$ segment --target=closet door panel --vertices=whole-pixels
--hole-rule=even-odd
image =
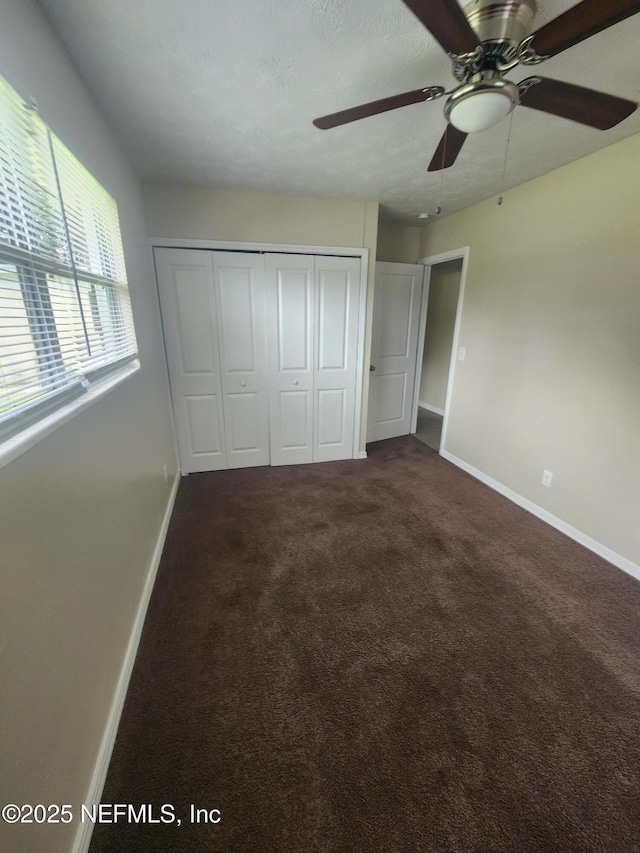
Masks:
[[[194,456],[200,456],[208,454],[224,454],[222,437],[219,431],[219,411],[220,401],[217,395],[199,395],[197,396],[185,396],[184,401],[187,413],[187,421],[189,430],[191,451]]]
[[[281,428],[280,444],[284,450],[309,450],[308,431],[308,411],[312,403],[311,392],[306,390],[300,391],[294,391],[280,390],[278,397],[279,403],[279,410],[278,415]]]
[[[315,265],[315,353],[314,376],[315,401],[314,410],[314,462],[353,458],[353,436],[355,413],[355,393],[360,285],[360,259],[318,256]]]
[[[267,315],[269,364],[271,465],[277,465],[313,462],[313,362],[314,258],[307,256],[268,254],[266,258],[267,298]]]
[[[344,370],[347,366],[349,303],[349,275],[342,271],[334,272],[321,269],[318,274],[318,371]]]
[[[213,269],[211,253],[206,251],[169,249],[155,249],[155,257],[169,375],[181,469],[183,473],[223,469],[227,467],[221,382],[217,338],[217,321],[213,282]]]
[[[299,269],[287,270],[279,269],[277,286],[278,338],[278,368],[281,373],[309,373],[311,368],[311,346],[312,339],[309,333],[312,320],[312,283],[307,269]]]
[[[179,366],[186,381],[195,384],[204,379],[203,384],[207,384],[209,375],[217,373],[217,359],[214,353],[214,341],[211,336],[211,322],[209,300],[209,283],[202,269],[176,266],[172,267],[173,280],[172,284],[176,315],[176,326],[179,360]]]
[[[317,444],[318,448],[326,448],[331,446],[342,445],[344,437],[345,421],[345,399],[346,393],[345,389],[325,390],[320,389],[317,396],[318,406],[317,419],[318,427]]]
[[[241,467],[252,467],[256,465],[269,464],[268,444],[264,446],[264,441],[268,439],[268,434],[265,438],[261,422],[263,407],[257,393],[231,393],[225,394],[225,421],[230,468]],[[239,455],[252,454],[256,457],[261,450],[266,451],[261,454],[259,459],[254,458],[245,460],[237,459]]]
[[[265,309],[264,258],[259,254],[213,252],[213,258],[218,317],[218,329],[225,422],[226,448],[229,468],[249,467],[268,465],[270,461]]]

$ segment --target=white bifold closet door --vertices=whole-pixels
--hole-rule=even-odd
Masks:
[[[271,465],[282,465],[353,458],[359,301],[360,293],[360,258],[279,254],[267,254],[266,258],[267,312],[269,365]]]
[[[156,248],[155,257],[177,437],[182,473],[269,465],[269,431],[264,278],[264,260],[259,254]]]

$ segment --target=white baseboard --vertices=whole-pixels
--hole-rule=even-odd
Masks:
[[[418,406],[431,412],[439,415],[443,417],[444,415],[444,409],[439,408],[425,402],[419,401]]]
[[[440,450],[441,456],[532,514],[630,575],[640,580],[640,567],[626,558],[610,549],[507,487],[445,450]]]
[[[355,458],[360,459],[366,459],[367,457],[367,451],[365,450],[360,450]]]
[[[160,561],[180,481],[179,472],[172,486],[165,512],[143,590],[115,693],[85,802],[88,807],[100,802],[113,749],[129,683],[138,648],[148,606]],[[72,853],[86,853],[89,848],[94,824],[88,820],[79,824],[72,848]]]

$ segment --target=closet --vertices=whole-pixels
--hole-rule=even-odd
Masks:
[[[199,249],[154,248],[154,253],[180,462],[182,473],[268,465],[295,464],[353,458],[361,275],[361,258],[297,254],[234,252]]]

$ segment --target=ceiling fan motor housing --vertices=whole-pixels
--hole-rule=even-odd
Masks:
[[[482,43],[491,42],[505,44],[515,48],[532,33],[537,12],[537,5],[536,0],[474,0],[463,9],[472,29]]]

